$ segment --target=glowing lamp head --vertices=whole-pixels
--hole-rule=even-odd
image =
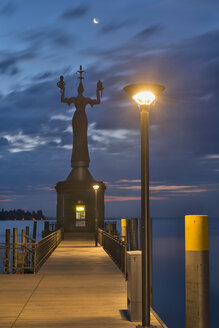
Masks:
[[[150,105],[155,101],[156,97],[152,92],[148,91],[143,91],[141,92],[140,92],[134,95],[133,98],[141,107],[141,105],[145,105],[149,106]]]
[[[93,189],[96,190],[100,189],[99,188],[99,185],[95,184],[97,185],[93,185]]]
[[[128,93],[131,98],[135,100],[135,101],[141,109],[149,109],[149,106],[152,105],[159,96],[161,92],[165,90],[164,86],[157,84],[142,83],[138,84],[132,84],[128,85],[123,88],[126,93]]]

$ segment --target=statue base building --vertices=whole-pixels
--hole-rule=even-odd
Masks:
[[[65,181],[61,181],[57,183],[55,188],[57,192],[57,224],[59,228],[63,227],[65,232],[95,232],[95,216],[97,215],[98,223],[98,227],[104,228],[104,193],[106,188],[104,183],[101,181],[96,181],[92,176],[87,167],[79,167],[77,168],[73,168],[71,172]],[[95,212],[95,191],[92,187],[96,184],[100,185],[97,194],[97,214]]]

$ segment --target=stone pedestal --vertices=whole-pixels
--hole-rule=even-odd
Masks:
[[[66,180],[57,183],[55,188],[57,192],[57,221],[58,227],[63,227],[65,232],[95,232],[95,192],[93,188],[94,183],[99,185],[99,189],[97,193],[97,207],[98,227],[103,228],[104,226],[104,193],[106,188],[104,183],[100,181],[96,181],[92,176],[87,167],[79,167],[73,169]]]

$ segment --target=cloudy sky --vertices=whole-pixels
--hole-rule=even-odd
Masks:
[[[91,162],[90,170],[95,179],[106,182],[106,217],[140,217],[140,116],[135,105],[122,90],[128,83],[147,82],[164,84],[166,88],[150,115],[150,182],[151,216],[183,216],[187,214],[206,214],[219,217],[219,18],[219,2],[203,0],[97,0],[90,1],[78,0],[5,1],[0,2],[0,206],[5,209],[20,208],[33,210],[42,209],[47,216],[55,216],[56,206],[56,194],[54,187],[58,181],[65,180],[70,171],[72,139],[71,120],[75,107],[60,103],[60,93],[56,85],[61,74],[65,76],[67,97],[76,95],[78,81],[76,72],[81,64],[86,71],[84,83],[86,96],[95,97],[96,83],[100,79],[104,82],[104,92],[101,105],[87,109],[89,124],[88,138]],[[99,20],[98,24],[93,23],[94,18]]]

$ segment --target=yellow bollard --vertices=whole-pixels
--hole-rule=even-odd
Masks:
[[[185,261],[186,281],[185,279],[186,287],[186,328],[209,328],[209,240],[208,217],[207,215],[187,215],[185,218]]]
[[[121,235],[122,241],[125,241],[126,243],[127,239],[127,219],[122,218],[121,221]]]
[[[108,233],[111,234],[111,222],[108,222]]]

